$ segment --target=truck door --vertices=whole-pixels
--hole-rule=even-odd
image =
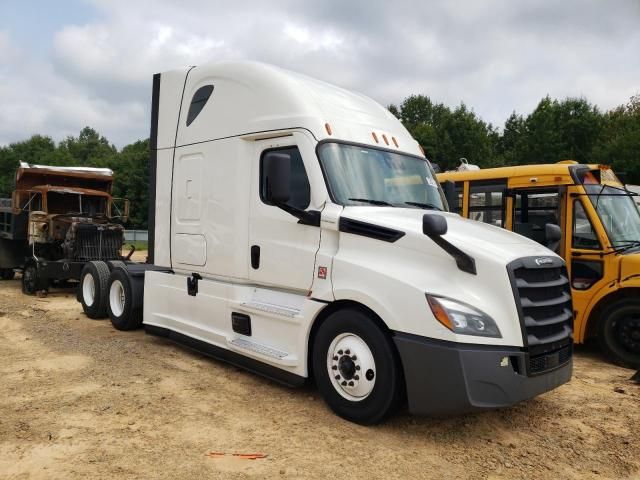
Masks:
[[[603,253],[604,233],[598,231],[601,226],[597,219],[596,214],[585,195],[570,197],[568,205],[567,231],[572,233],[567,240],[567,249],[569,253],[566,258],[571,280],[574,308],[577,312],[576,319],[576,327],[585,320],[581,317],[595,292],[608,281],[607,262],[603,261],[608,257],[599,255]]]
[[[301,134],[273,139],[254,141],[255,147],[252,163],[252,179],[250,209],[249,239],[250,261],[249,278],[257,284],[298,291],[305,293],[311,288],[314,272],[315,258],[320,242],[320,227],[298,224],[298,219],[274,205],[269,204],[265,199],[266,183],[263,173],[263,166],[270,155],[288,155],[291,160],[291,195],[289,204],[303,210],[318,209],[319,205],[312,205],[310,184],[307,172],[312,171],[308,162],[317,161],[311,141]]]

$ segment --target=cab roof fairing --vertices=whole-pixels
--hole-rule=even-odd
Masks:
[[[417,143],[397,118],[381,105],[366,96],[296,73],[258,62],[224,62],[165,72],[161,74],[160,101],[157,149],[173,147],[175,136],[175,119],[168,119],[174,113],[176,77],[187,75],[180,117],[177,145],[181,146],[204,141],[263,132],[301,128],[309,130],[318,141],[328,139],[351,141],[423,156]],[[204,85],[214,85],[213,92],[201,112],[188,128],[185,123],[191,100],[195,92]],[[166,76],[168,92],[163,92],[164,76]],[[392,140],[392,136],[397,140],[398,148]],[[387,137],[387,142],[383,141],[383,135]],[[377,135],[377,143],[372,132]]]

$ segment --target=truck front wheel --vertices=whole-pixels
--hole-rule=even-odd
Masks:
[[[321,325],[315,337],[313,348],[313,370],[318,389],[329,406],[336,414],[346,419],[360,424],[369,425],[378,423],[395,410],[402,395],[403,385],[399,362],[390,339],[366,313],[353,309],[346,309],[332,313]]]
[[[107,314],[107,289],[109,277],[109,269],[106,263],[102,261],[92,261],[85,264],[82,270],[78,287],[78,298],[82,305],[84,313],[91,319],[96,319],[105,318]]]
[[[22,292],[29,295],[34,295],[37,291],[47,290],[48,286],[48,282],[40,276],[38,269],[38,265],[34,262],[28,262],[24,268],[22,278]]]
[[[113,326],[119,330],[133,330],[139,328],[142,324],[142,309],[134,306],[137,302],[134,302],[134,290],[132,287],[132,280],[125,270],[121,268],[115,268],[112,272],[109,281],[109,293],[108,312]]]
[[[601,347],[608,356],[616,363],[622,366],[634,368],[640,368],[640,301],[626,298],[614,302],[603,310],[600,321],[598,336]]]

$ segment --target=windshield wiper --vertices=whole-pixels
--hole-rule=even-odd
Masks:
[[[391,203],[381,200],[370,199],[362,198],[350,198],[347,200],[361,202],[379,206],[393,206]]]
[[[640,245],[640,241],[638,240],[634,240],[632,241],[627,241],[621,246],[617,247],[613,247],[613,252],[616,253],[621,253],[633,248],[639,247]]]
[[[430,203],[416,202],[408,201],[410,202],[404,202],[405,204],[422,208],[427,209],[432,209],[436,210],[443,211],[443,209],[435,205]]]

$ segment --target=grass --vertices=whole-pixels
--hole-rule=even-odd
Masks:
[[[128,241],[124,243],[123,250],[125,253],[129,251],[132,245],[135,246],[136,251],[144,250],[148,250],[148,242],[146,241],[140,241],[130,242]]]

